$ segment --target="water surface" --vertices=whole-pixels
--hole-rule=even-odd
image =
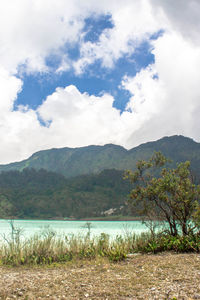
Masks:
[[[97,236],[103,233],[109,234],[112,237],[125,234],[135,232],[133,233],[139,234],[142,232],[148,231],[147,227],[140,221],[92,221],[88,222],[84,221],[66,221],[44,220],[14,220],[14,228],[20,228],[24,237],[29,237],[46,230],[51,230],[55,231],[59,235],[83,235],[87,234],[89,226],[92,237],[93,236]],[[11,228],[10,221],[6,220],[0,219],[0,236],[4,235],[6,236],[10,234]]]

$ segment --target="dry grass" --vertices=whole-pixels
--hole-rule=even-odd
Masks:
[[[160,300],[165,299],[190,299],[200,299],[200,254],[175,254],[166,252],[158,255],[134,255],[122,262],[118,263],[111,263],[106,259],[100,258],[95,260],[73,261],[60,265],[36,267],[0,267],[0,299],[64,299],[96,299],[112,299],[114,300],[119,299],[123,300],[128,299],[156,299]]]

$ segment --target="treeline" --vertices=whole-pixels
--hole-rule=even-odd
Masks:
[[[0,218],[12,217],[19,218],[74,218],[78,219],[81,218],[102,216],[105,211],[115,207],[115,213],[127,214],[128,210],[125,204],[131,188],[130,183],[123,179],[123,171],[113,170],[105,170],[98,174],[84,175],[68,179],[62,175],[44,170],[24,169],[22,172],[16,171],[1,172],[0,176]]]
[[[21,171],[25,168],[33,168],[37,170],[42,168],[48,171],[55,172],[63,175],[67,178],[89,174],[97,174],[105,169],[113,169],[122,170],[131,169],[133,172],[136,167],[137,160],[148,160],[153,155],[154,151],[160,151],[168,158],[169,158],[174,162],[173,167],[176,167],[176,163],[179,163],[188,160],[191,162],[191,168],[197,177],[200,173],[200,143],[198,143],[189,138],[181,136],[172,136],[170,137],[165,137],[159,140],[153,142],[149,142],[128,150],[127,150],[120,146],[110,144],[103,146],[91,146],[76,148],[67,148],[43,150],[33,154],[31,157],[25,160],[5,165],[0,165],[0,173],[3,171],[9,171],[14,170]]]

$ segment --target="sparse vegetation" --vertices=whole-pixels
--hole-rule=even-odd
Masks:
[[[165,251],[173,251],[178,253],[191,252],[200,253],[200,233],[184,236],[174,236],[163,233],[142,233],[140,236],[126,230],[123,235],[119,235],[115,238],[111,239],[108,234],[103,233],[97,237],[91,237],[90,231],[91,229],[91,225],[88,221],[85,226],[86,230],[87,230],[85,236],[75,235],[58,237],[53,230],[47,228],[40,233],[30,238],[25,239],[21,234],[21,230],[15,227],[12,221],[11,226],[11,232],[9,236],[4,236],[0,246],[0,263],[3,265],[10,265],[14,266],[23,265],[50,265],[56,263],[63,263],[69,261],[88,259],[96,259],[100,257],[108,258],[111,262],[117,262],[126,259],[127,255],[138,253],[157,253]]]
[[[98,300],[102,299],[115,300],[130,300],[134,299],[141,300],[147,299],[150,300],[199,299],[200,295],[200,267],[199,263],[200,259],[198,254],[176,254],[165,252],[165,253],[154,255],[147,254],[130,256],[124,261],[117,263],[112,263],[106,257],[89,260],[78,260],[61,264],[55,264],[43,266],[15,267],[0,266],[0,299],[22,299],[35,300],[48,299],[55,300],[60,299],[65,300],[74,300],[81,299]]]

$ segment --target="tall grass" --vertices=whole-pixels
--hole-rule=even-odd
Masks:
[[[55,232],[49,229],[44,230],[43,232],[30,238],[24,239],[20,230],[15,228],[13,224],[11,224],[11,234],[8,236],[3,236],[3,240],[0,245],[0,263],[8,265],[34,265],[60,263],[76,259],[90,259],[99,257],[107,257],[109,260],[114,262],[122,260],[126,258],[128,254],[141,252],[142,253],[151,252],[156,253],[162,251],[168,251],[172,250],[178,252],[186,252],[193,251],[200,252],[200,234],[196,233],[195,235],[183,237],[184,236],[174,237],[159,233],[153,235],[150,233],[145,233],[137,235],[127,230],[126,229],[123,235],[119,235],[112,239],[107,234],[103,233],[97,237],[91,237],[89,226],[87,234],[83,236],[77,235],[66,236],[58,237]]]

